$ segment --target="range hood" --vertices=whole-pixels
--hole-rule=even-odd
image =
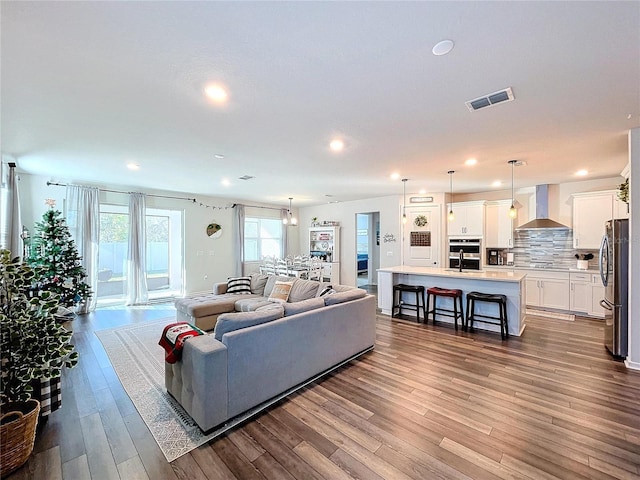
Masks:
[[[548,218],[549,194],[548,189],[549,185],[545,184],[536,186],[536,218],[516,228],[517,231],[541,229],[562,230],[570,230],[570,228],[560,223]]]

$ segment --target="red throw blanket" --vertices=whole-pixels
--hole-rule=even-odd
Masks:
[[[166,353],[165,358],[166,362],[173,364],[180,359],[184,343],[189,338],[205,334],[205,332],[194,326],[186,322],[180,322],[167,325],[164,329],[158,344],[164,348]]]

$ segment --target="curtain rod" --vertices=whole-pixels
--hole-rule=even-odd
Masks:
[[[246,207],[255,208],[269,209],[273,210],[277,210],[281,211],[282,210],[286,210],[286,207],[280,207],[282,208],[274,207],[262,206],[252,205],[240,204]],[[232,205],[235,206],[236,204]]]
[[[195,203],[197,199],[193,198],[162,195],[152,194],[144,194],[147,196],[161,198],[165,198],[191,201]],[[107,192],[125,194],[133,193],[131,192],[121,191],[117,190],[99,188],[99,190]],[[65,184],[47,181],[47,186],[59,186],[66,187],[70,185]]]

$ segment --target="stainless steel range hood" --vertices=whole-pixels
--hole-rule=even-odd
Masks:
[[[560,223],[548,218],[549,204],[549,199],[548,184],[536,185],[536,218],[516,228],[517,231],[542,229],[559,230],[570,230],[570,228]]]

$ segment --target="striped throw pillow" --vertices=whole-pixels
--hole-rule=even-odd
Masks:
[[[319,292],[318,297],[322,297],[323,296],[333,294],[337,292],[333,289],[332,285],[327,285]]]
[[[248,277],[229,277],[227,283],[227,293],[234,294],[251,294],[251,277],[247,276]]]

